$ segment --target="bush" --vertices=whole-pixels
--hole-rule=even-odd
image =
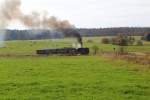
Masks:
[[[121,46],[127,46],[128,44],[128,37],[124,35],[120,34],[115,38],[112,38],[112,44],[118,45]]]
[[[135,41],[135,38],[131,36],[129,36],[128,40],[128,44],[131,45],[133,45]]]
[[[145,37],[143,36],[142,35],[141,40],[145,40]]]
[[[94,55],[96,55],[99,50],[99,47],[95,45],[92,47],[92,48],[94,52]]]
[[[136,44],[138,46],[143,46],[143,42],[140,40],[138,40]]]
[[[101,42],[104,44],[109,44],[110,42],[111,41],[107,38],[102,38]]]

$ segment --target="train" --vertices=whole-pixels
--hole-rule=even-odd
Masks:
[[[73,48],[71,47],[67,48],[69,47],[65,48],[60,48],[48,49],[38,50],[35,52],[39,55],[72,55],[70,56],[75,55],[88,55],[89,53],[89,48],[85,48],[83,47],[83,43],[82,38],[80,34],[77,30],[73,29],[62,29],[61,32],[63,33],[65,37],[72,37],[77,39],[79,45],[80,43],[81,47],[79,48]]]
[[[89,48],[58,48],[54,49],[48,49],[38,50],[35,52],[39,55],[69,55],[67,56],[71,55],[69,56],[82,55],[89,55]]]

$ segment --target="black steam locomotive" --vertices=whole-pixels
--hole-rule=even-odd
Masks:
[[[37,52],[36,50],[37,54],[42,55],[88,55],[89,53],[89,48],[83,48],[83,44],[81,35],[74,29],[64,29],[60,31],[64,34],[65,37],[75,37],[80,45],[81,45],[82,48],[76,48],[78,49],[74,48],[65,48],[51,49],[37,50]]]
[[[43,55],[88,55],[89,53],[89,48],[77,48],[79,49],[73,48],[62,48],[60,49],[49,49],[39,50],[35,51],[38,53],[36,54]]]

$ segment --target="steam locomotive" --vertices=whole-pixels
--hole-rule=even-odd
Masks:
[[[81,48],[65,48],[51,49],[37,50],[36,53],[40,55],[88,55],[89,53],[89,48],[83,48],[83,44],[81,34],[80,36],[79,32],[74,29],[64,29],[60,31],[66,36],[64,37],[72,37],[76,38],[78,42],[81,46]]]
[[[71,55],[69,56],[76,55],[88,55],[89,53],[89,48],[77,48],[79,49],[73,48],[62,48],[58,49],[50,49],[38,50],[35,52],[39,55]]]

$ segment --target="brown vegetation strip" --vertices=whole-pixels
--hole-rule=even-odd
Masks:
[[[134,53],[135,54],[131,53],[133,54],[125,54],[123,55],[111,53],[109,54],[103,54],[102,56],[109,58],[115,59],[113,58],[118,59],[120,59],[128,61],[134,63],[139,64],[146,65],[150,67],[150,55],[148,54],[143,55],[139,55]]]

